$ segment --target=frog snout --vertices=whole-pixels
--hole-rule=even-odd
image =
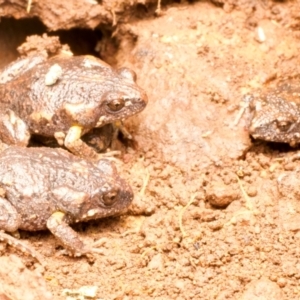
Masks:
[[[134,196],[133,192],[131,188],[127,183],[125,187],[123,184],[123,189],[119,191],[119,200],[124,207],[130,206],[129,205],[132,201]]]

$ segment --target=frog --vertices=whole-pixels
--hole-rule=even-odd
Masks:
[[[250,134],[254,139],[258,139],[270,142],[286,143],[293,147],[294,147],[300,143],[300,92],[299,75],[287,78],[283,78],[274,86],[264,88],[251,94],[246,95],[244,99],[248,103],[249,119],[248,129]]]
[[[60,146],[64,147],[77,156],[90,158],[96,160],[102,158],[94,149],[83,141],[81,137],[96,128],[125,119],[140,112],[147,106],[148,98],[145,91],[137,85],[135,72],[125,67],[116,70],[100,59],[89,55],[75,56],[61,54],[48,58],[44,55],[22,58],[7,66],[0,75],[0,140],[6,144],[27,147],[32,136],[40,136],[46,138],[54,138]]]
[[[35,147],[28,148],[13,145],[4,148],[0,154],[0,231],[0,239],[5,240],[12,244],[20,244],[8,233],[13,233],[20,229],[27,231],[49,230],[69,253],[75,256],[92,255],[95,249],[82,241],[76,231],[69,226],[71,224],[118,215],[125,211],[133,200],[133,192],[129,184],[119,176],[115,164],[109,160],[105,159],[94,161],[81,158],[61,148]],[[32,253],[25,244],[23,251]]]

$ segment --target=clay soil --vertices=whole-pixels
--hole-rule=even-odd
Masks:
[[[115,67],[126,66],[136,71],[139,85],[147,91],[149,102],[144,111],[126,122],[128,128],[134,137],[134,142],[118,142],[122,152],[118,165],[119,173],[131,183],[136,197],[125,215],[91,222],[74,227],[86,243],[97,242],[100,251],[92,259],[68,257],[49,232],[20,232],[21,239],[41,254],[45,265],[44,270],[32,257],[1,243],[1,292],[4,299],[24,299],[27,290],[31,290],[34,297],[27,299],[287,299],[300,299],[300,206],[299,183],[300,161],[288,159],[300,149],[251,139],[247,131],[248,117],[240,111],[243,96],[278,80],[283,75],[300,73],[300,6],[298,1],[240,0],[219,0],[211,2],[198,2],[164,3],[158,11],[156,1],[61,1],[33,1],[29,9],[24,1],[0,1],[0,57],[2,66],[19,56],[16,49],[31,34],[59,36],[62,43],[67,44],[75,54],[90,54],[97,55]],[[31,284],[20,282],[27,271]],[[16,265],[13,272],[7,267]]]

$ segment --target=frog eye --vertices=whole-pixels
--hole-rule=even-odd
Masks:
[[[118,197],[118,191],[111,191],[109,192],[103,196],[103,202],[105,206],[111,206],[117,201]]]
[[[135,82],[136,82],[137,76],[135,72],[134,71],[127,68],[120,68],[119,70],[118,68],[118,73],[124,78],[130,79],[131,80]]]
[[[119,99],[115,99],[107,103],[108,108],[112,111],[115,112],[120,110],[124,107],[125,103],[124,99],[120,98]]]
[[[290,121],[283,120],[279,121],[281,120],[276,120],[276,125],[278,129],[282,132],[287,132],[289,130],[293,123]]]

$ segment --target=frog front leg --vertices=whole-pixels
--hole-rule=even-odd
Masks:
[[[83,129],[80,125],[75,125],[70,128],[66,136],[64,141],[64,145],[69,151],[78,156],[85,158],[90,158],[96,160],[98,160],[101,156],[94,150],[86,144],[81,140]]]
[[[25,122],[16,115],[14,111],[7,109],[4,113],[0,112],[0,137],[1,141],[8,145],[27,146],[30,138],[30,133],[27,126]]]
[[[50,217],[47,222],[47,227],[51,232],[60,242],[64,247],[68,249],[76,256],[82,256],[80,255],[91,253],[91,250],[85,246],[85,245],[81,240],[77,232],[72,229],[65,220],[66,220],[66,215],[62,212],[58,211],[53,213]]]

